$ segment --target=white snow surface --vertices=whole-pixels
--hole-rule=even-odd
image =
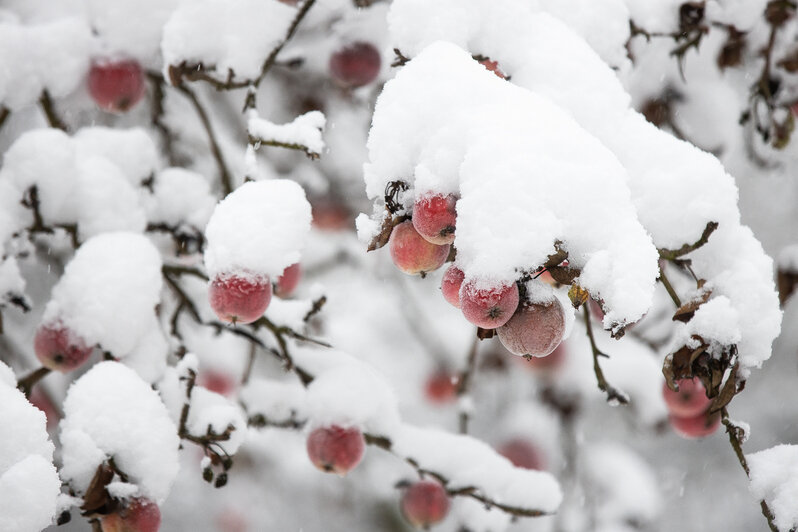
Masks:
[[[307,417],[306,398],[307,394],[305,388],[297,382],[288,382],[259,378],[254,378],[241,391],[239,398],[245,406],[249,416],[260,414],[268,421],[276,423],[285,422],[292,420],[303,420]]]
[[[117,357],[124,357],[133,351],[140,341],[157,322],[152,321],[156,305],[160,300],[160,293],[162,284],[160,255],[154,246],[146,237],[135,233],[118,232],[101,234],[90,239],[81,246],[67,265],[63,275],[53,289],[43,317],[43,323],[60,321],[83,339],[89,345],[97,344]]]
[[[791,273],[798,273],[798,244],[792,244],[782,248],[778,255],[777,262],[779,269]]]
[[[782,444],[762,451],[746,455],[746,459],[750,469],[750,492],[756,500],[766,500],[774,514],[774,521],[779,530],[785,532],[798,526],[798,446]]]
[[[199,230],[204,230],[217,201],[212,193],[207,179],[198,173],[181,168],[166,168],[156,175],[153,195],[148,205],[148,219],[154,223],[163,223],[169,226],[176,227],[184,223],[188,224]]]
[[[101,156],[111,161],[119,168],[132,186],[137,187],[155,172],[159,165],[158,150],[153,140],[145,130],[139,127],[127,129],[112,128],[96,126],[83,128],[77,131],[73,138],[76,144],[78,156]]]
[[[259,76],[264,59],[284,38],[291,22],[296,15],[296,9],[277,1],[247,0],[203,0],[192,2],[186,2],[173,13],[164,27],[161,48],[165,68],[171,65],[178,65],[183,62],[203,64],[207,67],[214,67],[220,80],[226,79],[229,71],[234,72],[237,79],[253,79]],[[225,36],[222,38],[209,38],[209,36]]]
[[[204,259],[210,278],[231,273],[259,276],[268,276],[275,279],[291,264],[298,262],[310,229],[311,210],[302,188],[295,182],[288,180],[265,180],[245,183],[217,204],[205,231],[207,243]]]
[[[445,40],[469,52],[490,56],[511,78],[512,83],[546,98],[569,112],[579,125],[613,153],[615,161],[623,166],[636,215],[658,248],[675,249],[698,240],[710,220],[720,224],[707,245],[690,254],[696,274],[712,284],[715,296],[726,295],[739,315],[758,317],[740,320],[739,328],[741,361],[744,367],[757,367],[770,356],[770,347],[780,328],[781,316],[771,274],[772,262],[748,228],[741,225],[735,183],[715,157],[656,128],[630,107],[630,98],[613,71],[580,36],[556,18],[528,4],[509,0],[396,0],[388,16],[394,44],[408,57],[415,57],[434,42]],[[652,2],[626,0],[633,19],[650,30],[666,31],[678,22],[678,1]],[[583,273],[582,285],[591,290],[586,281],[611,283],[620,279],[619,274],[605,266]],[[403,173],[390,175],[388,180],[412,176],[416,161],[405,156],[395,164]],[[730,1],[724,5],[730,15],[747,8]],[[380,194],[375,181],[366,189],[372,198]],[[573,191],[565,188],[560,201],[572,200]],[[518,203],[528,208],[538,207],[521,196]],[[714,325],[700,335],[711,341]],[[505,101],[504,94],[492,92],[490,99]],[[494,165],[496,171],[505,172],[502,159]],[[378,128],[381,111],[378,107],[373,127]],[[616,282],[615,290],[631,295],[629,291]],[[427,97],[421,93],[412,96],[419,101]],[[605,199],[590,205],[608,204]],[[602,292],[602,298],[615,310]]]
[[[295,118],[292,122],[278,125],[258,116],[257,111],[251,110],[248,116],[248,134],[263,141],[272,141],[285,144],[305,146],[309,152],[319,155],[325,150],[325,144],[321,135],[326,123],[326,119],[323,113],[319,111],[311,111]]]
[[[4,65],[0,73],[0,103],[14,112],[37,102],[43,90],[47,90],[52,98],[61,98],[71,93],[83,80],[89,66],[89,56],[92,45],[91,29],[84,19],[67,17],[58,20],[34,25],[22,25],[9,20],[0,21],[0,64]]]
[[[459,264],[467,278],[513,281],[521,269],[536,269],[554,251],[554,242],[561,241],[574,265],[582,268],[580,284],[606,301],[612,323],[635,322],[650,307],[657,271],[657,252],[634,212],[625,170],[615,157],[557,106],[532,92],[503,81],[472,60],[469,54],[453,45],[440,42],[427,47],[387,83],[377,103],[368,143],[370,158],[364,169],[368,196],[380,200],[389,181],[409,178],[417,196],[432,191],[439,193],[458,192],[456,244]],[[376,217],[384,211],[378,201]]]
[[[52,461],[54,446],[47,435],[45,414],[29,403],[25,397],[16,387],[16,380],[9,366],[0,361],[0,412],[0,432],[4,435],[0,440],[0,531],[36,532],[50,525],[56,514],[56,500],[60,491],[61,482]]]
[[[98,363],[71,385],[63,404],[64,417],[60,424],[60,437],[63,449],[61,477],[80,493],[85,492],[98,466],[112,457],[117,467],[129,477],[129,482],[138,485],[143,496],[162,502],[168,495],[179,468],[178,459],[179,440],[176,428],[158,394],[132,370],[117,362],[107,361]]]

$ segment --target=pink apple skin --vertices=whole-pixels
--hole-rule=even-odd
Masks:
[[[41,391],[39,387],[33,389],[29,398],[29,402],[44,413],[46,417],[46,427],[48,430],[56,426],[60,419],[60,415],[48,395]]]
[[[411,221],[407,220],[394,227],[389,240],[389,250],[394,263],[401,271],[410,275],[430,272],[440,268],[445,262],[449,254],[450,245],[439,245],[433,244],[424,239],[415,229]]]
[[[302,273],[301,267],[298,262],[287,267],[282,274],[277,280],[274,291],[274,294],[282,298],[290,296],[293,292],[301,279]]]
[[[160,529],[161,515],[158,505],[150,500],[139,498],[135,498],[124,508],[116,513],[110,514],[102,517],[101,522],[101,526],[102,532],[156,532]]]
[[[431,243],[439,245],[451,244],[455,238],[456,216],[456,207],[457,197],[451,194],[447,195],[438,194],[434,195],[424,195],[417,199],[414,204],[412,221],[415,228],[421,236]]]
[[[329,62],[329,68],[331,76],[336,83],[346,88],[358,88],[369,84],[376,80],[381,68],[381,57],[379,51],[369,42],[354,42],[337,51],[331,55]]]
[[[497,334],[502,344],[511,352],[520,356],[528,355],[536,357],[544,357],[552,353],[562,340],[565,329],[565,315],[561,304],[556,299],[545,304],[535,303],[524,303],[519,305],[518,309],[508,322],[497,330]]]
[[[122,113],[128,111],[142,99],[146,89],[143,69],[136,60],[121,60],[117,61],[105,60],[97,60],[91,64],[88,82],[89,91],[92,98],[99,107],[107,112]]]
[[[526,359],[520,359],[525,366],[531,368],[535,371],[544,373],[555,371],[563,365],[567,355],[567,351],[564,342],[561,342],[549,355],[541,357],[533,356]]]
[[[262,316],[269,304],[272,296],[272,287],[268,277],[256,278],[248,278],[235,275],[217,277],[210,283],[209,292],[210,305],[220,320],[235,324],[245,324],[254,322]]]
[[[232,395],[236,387],[236,382],[230,375],[218,371],[211,370],[200,373],[197,379],[197,384],[213,392],[226,396]]]
[[[87,345],[79,336],[59,322],[39,326],[34,339],[34,350],[38,359],[44,367],[57,371],[66,372],[76,369],[85,363],[92,354],[93,348]]]
[[[354,223],[353,216],[350,210],[342,203],[329,200],[320,200],[311,203],[312,207],[312,226],[322,231],[337,231],[350,230],[354,228]]]
[[[684,418],[694,417],[704,412],[708,407],[711,401],[706,395],[704,386],[698,377],[691,379],[682,379],[676,382],[680,391],[674,391],[669,388],[666,383],[663,383],[663,396],[667,407],[672,415]]]
[[[533,470],[545,470],[545,463],[539,450],[531,443],[525,439],[515,438],[507,441],[498,447],[497,452],[509,460],[516,467]]]
[[[457,377],[445,369],[439,369],[430,375],[425,383],[425,395],[431,403],[440,404],[452,403],[457,398]]]
[[[455,307],[460,309],[460,298],[459,294],[464,278],[464,273],[460,269],[453,265],[451,265],[446,271],[443,276],[441,286],[442,293],[446,301]]]
[[[719,427],[721,423],[721,416],[720,412],[710,415],[706,412],[702,412],[695,416],[689,417],[678,417],[673,415],[669,416],[669,422],[676,433],[685,438],[692,439],[705,437],[715,432]]]
[[[321,427],[314,430],[309,434],[306,447],[311,462],[319,469],[326,472],[332,472],[342,476],[355,467],[362,459],[365,448],[365,440],[360,430],[354,427],[346,428],[335,425],[327,427]]]
[[[506,79],[506,77],[501,71],[498,67],[498,63],[489,59],[484,59],[478,62],[482,65],[488,70],[492,72],[497,76],[502,79]]]
[[[450,506],[450,500],[444,488],[436,481],[425,480],[414,483],[403,492],[400,505],[401,510],[406,519],[415,527],[424,529],[441,521],[447,516]]]
[[[509,321],[518,308],[519,300],[519,293],[517,285],[513,283],[488,286],[483,285],[473,280],[463,283],[460,292],[460,307],[465,318],[473,324],[485,329],[494,329],[502,326]]]

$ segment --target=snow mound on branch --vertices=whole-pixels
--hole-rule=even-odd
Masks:
[[[290,123],[278,125],[258,116],[257,111],[251,110],[248,115],[248,135],[267,142],[271,141],[283,144],[303,146],[307,148],[310,153],[321,154],[326,147],[322,137],[322,131],[326,123],[326,119],[323,113],[319,111],[311,111],[297,117]]]
[[[265,421],[277,424],[304,420],[307,416],[305,403],[307,395],[305,388],[296,382],[287,382],[263,379],[252,379],[239,395],[250,417],[261,415]]]
[[[487,55],[511,76],[512,83],[546,98],[568,111],[578,124],[610,150],[626,171],[631,197],[638,218],[659,249],[675,250],[698,241],[711,221],[720,224],[704,246],[684,256],[693,260],[695,274],[709,282],[715,296],[726,295],[739,316],[739,352],[743,369],[757,367],[770,356],[771,345],[780,330],[781,316],[772,277],[772,262],[748,228],[741,225],[735,184],[717,158],[656,128],[630,107],[630,98],[613,71],[582,38],[556,18],[530,4],[506,0],[472,0],[464,3],[453,0],[398,0],[392,4],[388,20],[395,44],[406,57],[413,57],[437,40],[449,41],[471,53]],[[673,1],[660,4],[628,1],[629,10],[634,21],[646,17],[659,20],[658,10],[675,11],[664,18],[678,24],[678,6]],[[721,342],[722,338],[714,338],[715,322],[709,328],[695,331],[708,342]],[[589,274],[592,280],[616,273],[600,267]],[[613,304],[600,294],[611,309]]]
[[[47,90],[52,98],[61,98],[68,95],[81,83],[88,68],[92,41],[91,30],[86,22],[77,18],[64,18],[51,22],[28,26],[6,21],[0,22],[0,64],[4,65],[0,73],[0,103],[15,112],[38,101],[43,90]]]
[[[22,393],[16,389],[16,382],[12,370],[0,361],[0,405],[0,432],[4,435],[0,440],[0,531],[36,532],[50,525],[56,514],[56,501],[60,492],[61,482],[52,461],[54,447],[48,437],[44,413],[30,404]]]
[[[127,180],[132,186],[137,187],[154,173],[158,166],[158,152],[155,144],[150,136],[141,128],[120,129],[96,126],[83,128],[76,132],[73,138],[76,144],[77,152],[79,157],[99,155],[114,163],[123,173]]]
[[[148,206],[148,219],[154,223],[162,223],[172,227],[177,227],[183,223],[187,223],[197,229],[204,230],[216,203],[216,198],[212,195],[207,179],[198,173],[180,168],[166,168],[157,174],[154,185],[153,197]]]
[[[774,515],[774,522],[780,531],[788,531],[798,526],[798,445],[778,445],[756,453],[746,455],[747,462],[750,469],[750,493],[759,501],[766,500]]]
[[[582,269],[580,284],[606,301],[612,323],[635,322],[650,308],[657,272],[657,253],[634,211],[625,171],[611,152],[548,100],[501,80],[473,60],[469,54],[451,44],[440,42],[426,48],[387,83],[377,103],[368,145],[371,161],[364,166],[368,197],[380,200],[391,180],[410,180],[416,196],[428,193],[458,193],[456,238],[457,262],[468,278],[514,281],[522,270],[537,269],[555,250],[555,241],[568,251],[571,264]],[[376,218],[382,215],[382,203],[377,200]],[[410,193],[404,206],[409,209]]]
[[[156,305],[159,301],[162,283],[161,270],[161,259],[157,250],[146,237],[133,233],[118,232],[99,235],[90,239],[80,247],[66,267],[63,275],[52,291],[51,299],[44,312],[43,323],[61,322],[78,335],[89,345],[97,344],[117,357],[124,357],[134,350],[140,341],[156,323],[152,321]]]
[[[269,180],[246,183],[224,198],[216,207],[207,226],[205,234],[207,242],[204,258],[211,279],[221,274],[247,272],[256,276],[268,276],[275,279],[291,264],[298,262],[310,229],[311,210],[302,188],[295,182],[288,180]]]
[[[158,394],[132,370],[117,362],[108,361],[97,364],[70,386],[64,402],[64,418],[60,424],[63,457],[62,478],[80,493],[86,492],[98,466],[112,457],[116,466],[129,477],[129,481],[138,485],[142,495],[160,502],[167,497],[178,471],[178,453],[179,441],[176,428]]]
[[[296,15],[296,9],[280,2],[256,0],[204,0],[185,3],[174,12],[164,27],[161,47],[165,68],[183,63],[202,63],[206,68],[213,67],[221,80],[225,80],[231,70],[237,79],[254,79],[259,76],[264,60],[285,36],[292,21]],[[224,35],[228,38],[207,38],[213,35]]]

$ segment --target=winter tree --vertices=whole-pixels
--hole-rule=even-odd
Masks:
[[[798,408],[786,400],[796,384],[796,337],[785,324],[795,317],[789,298],[798,281],[797,141],[791,138],[798,109],[798,18],[793,0],[63,0],[3,0],[0,14],[0,531],[79,530],[111,531],[384,530],[516,531],[795,530],[798,526]]]

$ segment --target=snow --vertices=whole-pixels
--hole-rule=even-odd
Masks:
[[[52,291],[51,298],[45,309],[43,323],[61,322],[77,334],[89,345],[97,344],[117,357],[123,357],[131,353],[142,338],[154,324],[152,317],[159,301],[162,282],[161,273],[161,258],[153,244],[144,236],[133,233],[118,232],[101,234],[90,239],[81,246],[67,265],[63,275]]]
[[[154,173],[159,165],[158,153],[155,143],[148,133],[142,128],[123,129],[97,126],[80,128],[73,137],[79,157],[92,156],[102,156],[116,165],[123,173],[130,185],[137,187]]]
[[[298,261],[310,228],[311,214],[310,206],[301,187],[291,180],[266,180],[255,182],[247,182],[230,194],[216,206],[205,231],[207,243],[204,257],[209,276],[213,278],[219,275],[237,273],[247,273],[258,276],[268,276],[276,279],[286,267]]]
[[[9,20],[0,20],[0,62],[3,66],[0,76],[0,102],[14,112],[38,101],[43,90],[47,90],[52,98],[61,98],[70,94],[81,83],[88,68],[92,39],[91,30],[85,21],[78,18],[68,17],[50,22],[32,25],[22,25]]]
[[[746,459],[750,470],[750,492],[756,500],[766,500],[774,515],[774,522],[780,531],[786,532],[798,526],[798,446],[782,444],[762,451],[746,455]]]
[[[311,111],[297,117],[290,123],[279,125],[271,122],[258,116],[257,111],[250,110],[248,118],[248,132],[251,137],[261,141],[302,146],[306,147],[309,152],[318,156],[325,150],[325,144],[322,138],[322,131],[325,127],[326,121],[324,114],[319,111]]]
[[[217,202],[211,192],[207,178],[195,172],[176,167],[163,169],[156,175],[152,200],[148,206],[148,219],[154,223],[162,223],[172,227],[179,227],[183,222],[203,231]]]
[[[36,532],[48,526],[54,517],[56,510],[56,500],[62,486],[52,461],[54,448],[47,435],[45,414],[30,404],[22,393],[16,389],[16,379],[8,366],[0,361],[0,404],[4,405],[0,410],[0,432],[5,435],[0,440],[0,531]]]
[[[70,387],[63,405],[64,417],[59,426],[63,450],[61,475],[68,484],[80,493],[85,493],[98,466],[112,457],[115,465],[128,476],[129,482],[137,485],[143,496],[162,502],[168,495],[178,471],[178,451],[179,441],[176,428],[158,394],[132,370],[117,362],[107,361],[96,364]]]
[[[185,2],[173,13],[164,27],[161,48],[165,67],[186,63],[201,63],[206,67],[214,67],[220,80],[226,80],[229,70],[235,74],[236,79],[254,79],[259,76],[264,59],[282,41],[296,13],[296,9],[280,2],[255,0],[202,0],[194,2]],[[220,35],[226,38],[208,39],[208,35]]]
[[[4,260],[0,260],[0,305],[5,300],[7,296],[11,294],[16,295],[24,294],[26,282],[21,274],[17,260],[13,257],[9,257]]]
[[[250,418],[257,415],[262,415],[267,421],[277,423],[288,422],[292,420],[303,420],[307,418],[306,407],[306,392],[304,387],[296,382],[285,382],[261,378],[257,378],[250,381],[240,394],[240,400],[245,406]]]

